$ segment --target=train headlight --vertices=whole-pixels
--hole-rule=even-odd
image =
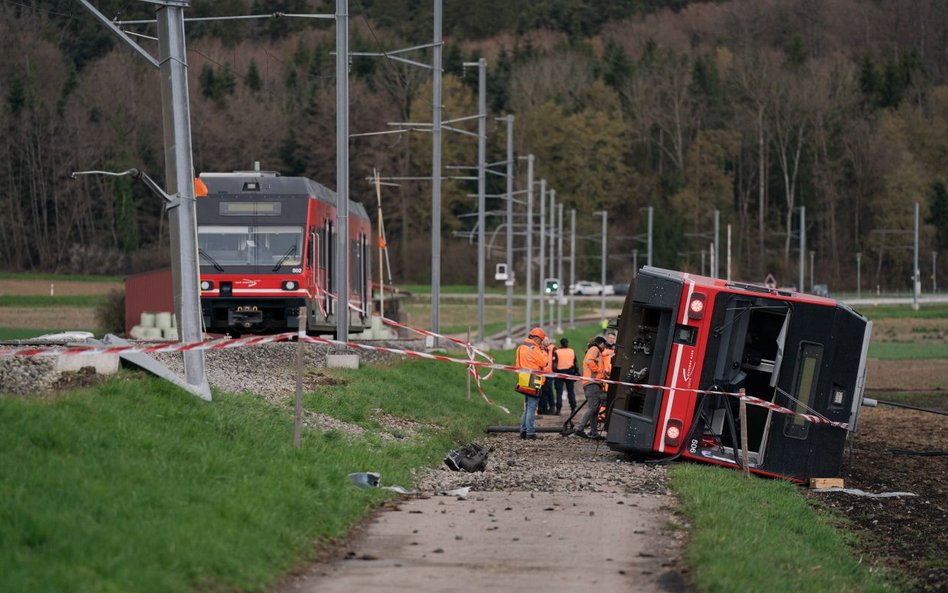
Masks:
[[[293,280],[282,281],[282,289],[289,291],[296,290],[299,286],[298,282]]]
[[[692,319],[700,319],[703,317],[705,308],[705,295],[701,293],[693,293],[688,305],[688,317]]]
[[[666,444],[674,447],[678,446],[681,441],[682,433],[682,423],[680,420],[670,419],[666,427],[664,438]]]
[[[204,281],[201,281],[200,286],[201,290],[206,291],[212,290],[214,287],[214,285],[213,281],[206,280],[202,280]]]

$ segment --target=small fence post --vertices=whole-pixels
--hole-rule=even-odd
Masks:
[[[743,474],[745,478],[750,478],[749,467],[749,462],[747,416],[747,410],[746,403],[743,398],[746,389],[742,388],[738,390],[741,397],[739,405],[739,412],[741,428],[741,442]]]
[[[467,366],[467,399],[471,399],[471,375],[476,369],[472,366]],[[467,334],[467,344],[470,345],[471,343],[471,329],[468,325]],[[473,358],[471,354],[468,350],[469,358]]]
[[[297,365],[295,398],[294,417],[294,429],[293,442],[294,448],[299,449],[301,444],[302,391],[303,366],[304,352],[304,338],[306,334],[306,326],[307,310],[305,306],[300,308],[298,320],[297,357]]]

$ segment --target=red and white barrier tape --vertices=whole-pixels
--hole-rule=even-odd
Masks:
[[[412,358],[442,361],[473,367],[518,373],[529,372],[539,376],[569,380],[582,380],[578,376],[559,373],[539,373],[510,365],[467,359],[455,358],[448,356],[355,342],[345,342],[333,339],[310,336],[300,336],[295,331],[268,336],[259,336],[234,339],[224,338],[188,344],[178,343],[168,343],[148,345],[71,347],[64,350],[55,348],[0,349],[0,356],[34,356],[91,353],[116,354],[129,353],[164,353],[235,348],[283,341],[298,337],[309,343],[333,345],[405,356]],[[801,417],[814,424],[822,424],[841,429],[849,429],[848,423],[832,421],[816,415],[799,413],[774,403],[756,397],[730,392],[676,387],[674,391],[702,395],[720,395],[739,398],[749,404],[762,407],[781,414]],[[673,388],[660,385],[634,383],[604,379],[592,380],[604,384],[668,391]],[[509,412],[506,408],[490,400],[481,388],[481,396],[489,403]]]
[[[475,347],[469,342],[427,330],[406,325],[382,316],[380,318],[384,324],[392,327],[405,329],[424,336],[445,340],[463,346],[467,352],[469,361],[474,361],[477,355],[490,363],[496,362],[489,354]],[[499,407],[510,413],[504,406],[493,402],[487,396],[481,383],[491,378],[494,369],[489,368],[487,373],[482,378],[476,366],[468,365],[468,371],[474,378],[477,389],[480,395],[486,402]],[[317,290],[326,295],[327,299],[338,301],[338,296],[317,285]],[[350,309],[364,316],[369,315],[365,310],[350,302],[348,305]],[[326,318],[326,310],[322,308],[322,301],[319,299],[321,311]]]

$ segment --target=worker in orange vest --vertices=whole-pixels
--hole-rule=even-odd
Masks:
[[[602,355],[606,348],[607,342],[603,336],[596,336],[589,346],[584,357],[582,367],[583,382],[587,409],[574,434],[583,438],[599,438],[597,417],[600,405],[605,399],[603,384],[597,381],[606,378],[605,362]],[[589,435],[584,430],[588,423],[590,427]]]
[[[538,407],[539,414],[544,415],[552,415],[556,413],[554,390],[554,380],[546,380],[543,385],[540,392],[540,399]],[[547,365],[544,371],[548,373],[553,373],[553,367],[554,345],[545,339],[543,346],[547,356]]]
[[[559,374],[578,375],[577,362],[575,351],[569,347],[569,343],[567,338],[560,339],[560,347],[554,351],[554,371]],[[574,389],[576,381],[563,378],[556,378],[554,381],[554,397],[556,412],[557,416],[561,414],[563,400],[562,393],[565,388],[571,410],[571,412],[575,412],[577,406],[575,396]]]
[[[608,378],[611,373],[612,363],[615,353],[616,331],[610,330],[606,332],[605,337],[606,343],[605,348],[602,352],[602,356],[604,367],[605,378]],[[608,392],[609,389],[609,385],[603,385],[603,392]]]
[[[520,434],[520,439],[536,439],[534,421],[539,401],[540,389],[544,381],[544,377],[531,373],[518,373],[518,382],[516,390],[524,395],[525,400],[524,411],[521,419]],[[526,339],[517,349],[515,355],[515,366],[518,368],[541,373],[545,371],[549,363],[544,344],[546,338],[545,333],[540,327],[532,329]]]

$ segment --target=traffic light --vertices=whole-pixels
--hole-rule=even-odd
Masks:
[[[559,293],[560,287],[558,278],[546,278],[545,281],[545,294],[550,295],[555,295]]]

